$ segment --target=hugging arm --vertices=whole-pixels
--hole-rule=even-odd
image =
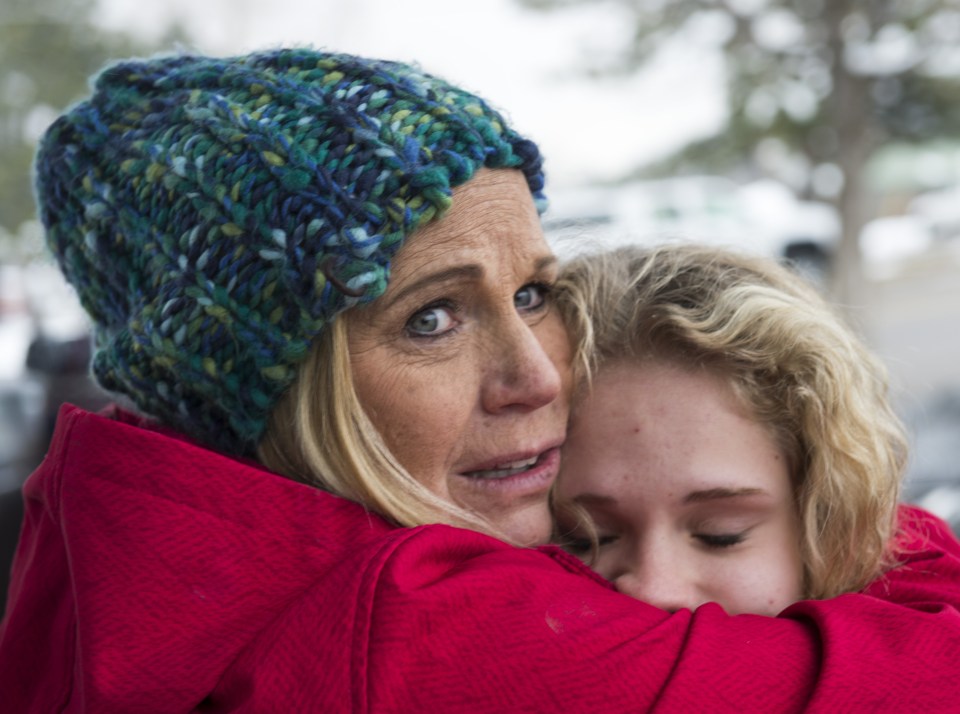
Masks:
[[[601,712],[721,712],[954,711],[960,695],[956,653],[960,650],[960,563],[956,541],[935,521],[917,511],[929,535],[909,545],[909,559],[864,593],[796,604],[775,618],[752,615],[729,616],[715,603],[671,614],[615,592],[575,558],[557,549],[521,550],[472,531],[439,526],[395,530],[369,550],[328,574],[273,619],[270,627],[234,661],[210,699],[230,711],[271,711],[279,691],[290,706],[323,704],[325,712],[500,712],[580,711]]]
[[[717,604],[669,614],[609,590],[563,553],[546,554],[493,547],[480,535],[426,528],[395,551],[377,575],[377,593],[372,605],[367,654],[369,703],[374,710],[401,711],[447,700],[450,705],[472,703],[476,711],[533,711],[547,708],[587,711],[813,711],[945,711],[960,701],[956,654],[960,645],[960,549],[943,524],[915,509],[904,514],[928,534],[904,544],[911,554],[866,593],[796,604],[779,617],[727,616]],[[390,660],[388,642],[411,642],[411,657]]]

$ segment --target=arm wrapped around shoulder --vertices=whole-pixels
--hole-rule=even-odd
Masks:
[[[279,700],[290,710],[322,704],[325,712],[523,712],[546,711],[635,712],[719,712],[954,711],[960,694],[956,652],[960,651],[960,582],[952,543],[931,538],[921,558],[888,573],[889,587],[881,595],[849,594],[832,600],[799,602],[776,618],[751,615],[729,616],[715,603],[671,614],[616,592],[575,558],[556,549],[519,549],[474,532],[441,525],[395,530],[353,554],[291,603],[232,665],[210,700],[239,711],[275,710]],[[921,564],[951,564],[936,578],[926,570],[906,570]]]
[[[797,605],[785,617],[729,616],[713,603],[671,615],[605,588],[573,558],[506,547],[477,534],[431,526],[410,537],[383,562],[370,603],[369,631],[364,654],[367,704],[376,711],[409,711],[432,707],[450,711],[534,711],[548,709],[608,712],[660,710],[667,711],[902,711],[919,707],[942,712],[960,700],[955,654],[960,643],[960,571],[954,569],[940,590],[937,614],[861,594]],[[941,547],[931,543],[930,558],[938,550],[948,557]]]

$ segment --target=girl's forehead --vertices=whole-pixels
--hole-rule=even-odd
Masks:
[[[764,425],[746,415],[729,386],[720,377],[657,363],[634,365],[624,363],[604,368],[597,374],[591,391],[577,408],[564,457],[564,476],[560,483],[584,492],[588,488],[602,496],[638,491],[681,499],[693,492],[724,490],[744,493],[752,489],[779,493],[788,488],[786,458]]]

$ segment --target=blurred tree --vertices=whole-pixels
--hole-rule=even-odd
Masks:
[[[0,233],[17,236],[21,234],[21,225],[35,216],[30,174],[35,144],[44,130],[62,109],[88,92],[88,76],[109,59],[153,50],[127,36],[103,30],[92,23],[97,0],[3,0],[0,10]],[[175,26],[163,43],[182,37],[182,30]]]
[[[685,42],[706,42],[721,50],[727,68],[729,117],[727,126],[715,136],[695,142],[653,168],[638,169],[637,176],[694,170],[730,171],[741,168],[781,178],[771,157],[788,158],[793,172],[787,181],[800,196],[822,198],[837,205],[843,235],[834,256],[831,285],[834,298],[847,304],[856,294],[860,278],[859,232],[868,218],[863,170],[874,151],[892,139],[914,142],[960,135],[960,0],[517,0],[529,9],[552,10],[588,4],[626,10],[633,28],[632,41],[615,53],[605,66],[590,68],[600,72],[633,72],[645,65],[657,52],[680,37]]]

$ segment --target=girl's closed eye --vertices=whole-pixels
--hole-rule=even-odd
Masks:
[[[561,541],[560,544],[564,550],[576,556],[581,557],[589,554],[593,547],[593,542],[588,538],[584,538],[568,537]]]
[[[618,536],[613,534],[597,534],[594,539],[588,535],[579,533],[571,533],[566,535],[560,540],[560,544],[566,551],[583,559],[586,559],[595,555],[600,549],[613,544],[618,540]]]
[[[721,549],[730,548],[745,541],[749,531],[741,531],[743,532],[725,533],[694,533],[693,536],[702,545],[707,548],[720,550]]]

